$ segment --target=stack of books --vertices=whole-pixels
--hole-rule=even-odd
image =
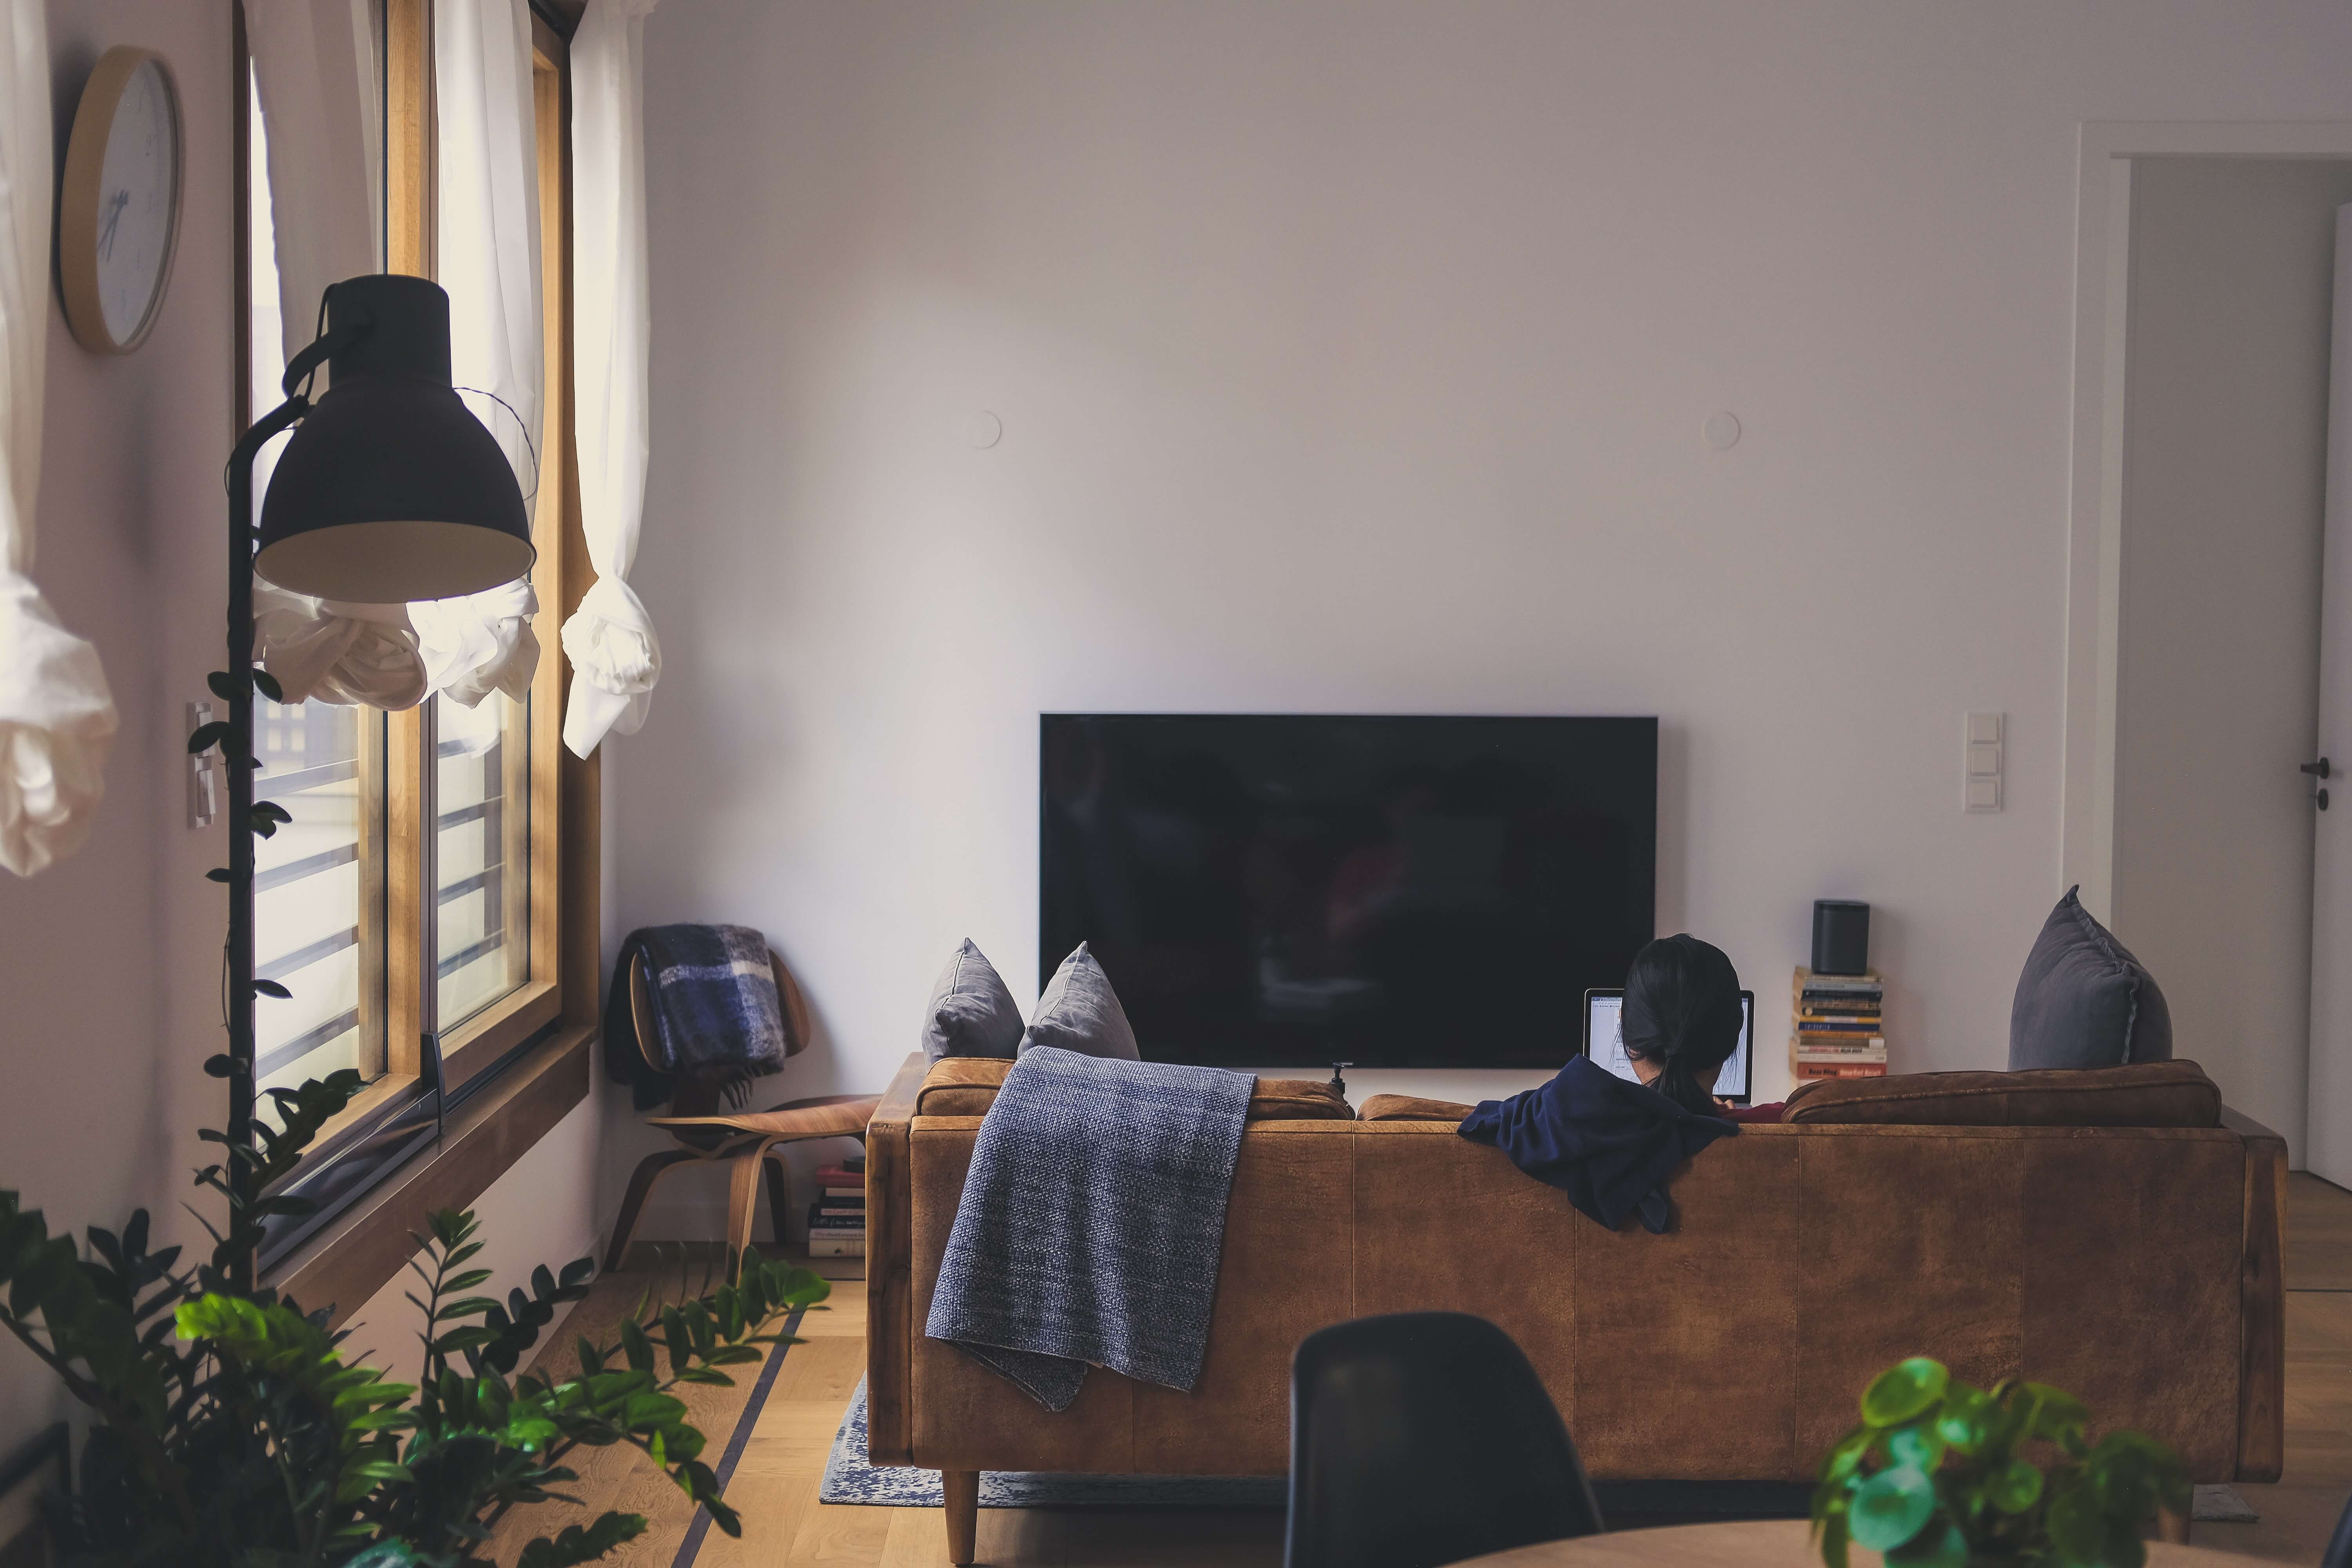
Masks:
[[[814,1174],[821,1194],[808,1208],[808,1248],[811,1258],[865,1256],[866,1248],[865,1184],[866,1161],[862,1155],[820,1168]]]
[[[1887,1058],[1883,1020],[1884,981],[1874,973],[1853,975],[1816,974],[1801,965],[1794,971],[1791,1072],[1797,1079],[1885,1076]]]

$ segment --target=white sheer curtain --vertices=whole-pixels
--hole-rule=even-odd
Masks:
[[[319,306],[326,288],[340,279],[382,269],[382,146],[374,26],[366,0],[243,0],[255,81],[265,122],[267,191],[271,211],[271,245],[278,283],[279,367],[317,336]],[[276,404],[257,399],[256,414]]]
[[[119,721],[95,647],[64,629],[33,582],[35,507],[38,484],[49,268],[52,137],[44,0],[0,0],[0,864],[19,876],[31,876],[80,847],[102,794],[102,772]]]
[[[252,139],[254,276],[251,402],[256,415],[278,404],[284,364],[316,337],[322,294],[335,281],[383,268],[382,132],[375,24],[370,0],[243,0],[260,123]],[[425,665],[404,605],[350,605],[290,593],[256,580],[256,656],[296,704],[308,700],[396,710],[415,706],[426,693]],[[255,495],[259,505],[279,447],[275,442],[257,461]]]
[[[562,630],[562,647],[575,667],[562,732],[567,748],[585,758],[609,732],[635,733],[645,721],[662,661],[646,607],[625,582],[640,537],[648,446],[648,316],[642,94],[643,27],[656,0],[591,0],[572,44],[574,246],[574,369],[583,525],[589,556],[598,576]]]
[[[543,363],[538,175],[530,22],[526,0],[436,0],[434,19],[438,146],[437,275],[451,300],[453,377],[467,401],[506,450],[527,496],[535,492],[541,439]],[[538,607],[530,584],[520,582],[469,597],[408,606],[424,654],[428,686],[470,708],[494,689],[519,699],[528,690],[541,651],[530,621]]]

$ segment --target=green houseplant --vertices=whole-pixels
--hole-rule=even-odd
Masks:
[[[2141,1531],[2158,1507],[2185,1514],[2191,1500],[2186,1469],[2169,1447],[2137,1432],[2116,1431],[2091,1442],[2088,1410],[2074,1397],[2042,1384],[2007,1380],[1983,1391],[1954,1379],[1938,1361],[1913,1357],[1879,1374],[1860,1397],[1862,1423],[1831,1448],[1822,1464],[1811,1513],[1824,1564],[1846,1568],[1850,1542],[1881,1552],[1888,1563],[1958,1568],[1977,1564],[2019,1564],[2030,1568],[2138,1568],[2147,1559]]]
[[[215,1164],[196,1178],[228,1199],[229,1223],[208,1258],[183,1269],[178,1247],[151,1251],[145,1210],[117,1233],[91,1227],[86,1251],[0,1190],[0,1325],[43,1362],[94,1417],[73,1498],[57,1521],[68,1561],[134,1568],[318,1568],[485,1563],[491,1529],[509,1508],[558,1499],[575,1476],[562,1461],[575,1446],[633,1445],[730,1534],[740,1533],[676,1386],[732,1382],[725,1368],[761,1361],[779,1319],[823,1301],[830,1287],[809,1269],[744,1257],[723,1283],[675,1304],[639,1303],[608,1345],[578,1339],[576,1374],[555,1380],[516,1370],[560,1306],[585,1296],[592,1263],[583,1258],[555,1275],[543,1266],[504,1302],[473,1293],[487,1281],[470,1214],[436,1213],[415,1263],[425,1363],[419,1384],[389,1384],[376,1370],[346,1363],[327,1317],[240,1280],[267,1216],[298,1210],[299,1201],[270,1192],[321,1127],[360,1088],[356,1072],[270,1092],[278,1125],[256,1121],[252,1143],[204,1134],[250,1168],[235,1183]],[[646,1528],[642,1516],[612,1512],[522,1545],[514,1568],[560,1568],[594,1561]]]

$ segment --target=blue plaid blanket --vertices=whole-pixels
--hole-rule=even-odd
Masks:
[[[614,967],[604,1020],[608,1076],[632,1085],[635,1106],[642,1111],[667,1101],[681,1079],[723,1087],[731,1104],[743,1103],[752,1078],[780,1071],[789,1046],[767,941],[756,929],[730,925],[673,924],[635,930],[625,941]],[[651,981],[653,1039],[639,1040],[627,989],[631,962],[640,952],[646,957]]]
[[[1011,1069],[982,1125],[927,1319],[926,1336],[952,1343],[1056,1412],[1070,1405],[1090,1364],[1188,1393],[1200,1376],[1215,1293],[1225,1215],[1254,1077],[1218,1069],[1096,1058],[1043,1046],[1026,1051]]]

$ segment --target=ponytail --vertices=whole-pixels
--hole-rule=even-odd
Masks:
[[[1685,933],[1651,942],[1635,956],[1627,978],[1622,1018],[1622,1037],[1627,1055],[1660,1068],[1650,1087],[1685,1110],[1701,1114],[1719,1114],[1716,1102],[1700,1078],[1718,1070],[1736,1050],[1743,1019],[1738,977],[1727,956],[1717,948]]]

